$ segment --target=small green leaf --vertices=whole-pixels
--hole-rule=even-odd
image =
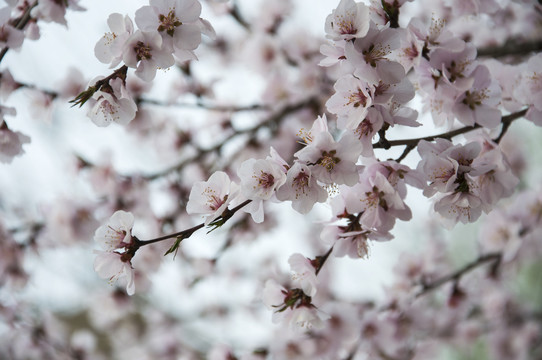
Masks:
[[[176,239],[175,243],[168,249],[164,255],[165,256],[171,253],[174,253],[174,258],[176,257],[177,253],[179,247],[181,242],[184,238],[183,236],[178,236]]]

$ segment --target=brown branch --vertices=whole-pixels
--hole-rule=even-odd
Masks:
[[[480,124],[476,124],[473,126],[468,126],[440,134],[412,139],[390,140],[386,140],[385,145],[380,142],[373,144],[373,148],[382,148],[387,149],[390,147],[403,145],[407,147],[399,158],[401,160],[405,158],[408,153],[416,147],[420,141],[424,140],[427,141],[432,141],[438,138],[448,139],[449,140],[458,135],[462,134],[481,128]],[[503,126],[500,134],[494,141],[498,143],[512,122],[517,119],[525,116],[527,109],[523,109],[523,110],[504,116],[500,119]]]
[[[498,267],[501,261],[502,255],[501,253],[490,253],[480,257],[472,262],[467,264],[453,273],[444,276],[430,283],[422,283],[422,289],[415,295],[418,297],[423,295],[437,288],[450,281],[458,282],[462,276],[484,264],[489,262],[493,263],[494,268],[492,268],[492,272],[496,272],[496,267]]]
[[[226,137],[219,143],[209,148],[203,149],[197,148],[197,154],[189,158],[184,160],[173,166],[160,172],[153,174],[144,176],[145,179],[154,180],[180,170],[189,164],[200,160],[207,154],[220,151],[225,144],[234,138],[241,135],[247,134],[251,136],[255,134],[259,130],[264,127],[270,126],[279,122],[287,115],[300,110],[306,107],[313,107],[316,103],[316,99],[310,97],[308,100],[284,107],[281,111],[271,116],[266,120],[251,128],[242,130],[238,130]]]
[[[206,226],[204,222],[197,225],[187,229],[178,232],[152,239],[148,240],[141,240],[134,238],[138,246],[139,247],[170,239],[177,238],[185,239],[189,237],[196,231]],[[229,219],[238,211],[253,201],[251,200],[247,200],[242,203],[231,209],[226,209],[223,214],[217,219],[223,219],[222,225]]]
[[[477,53],[479,57],[483,57],[498,58],[513,55],[526,55],[530,53],[542,51],[542,41],[541,39],[526,41],[518,41],[509,39],[507,42],[500,46],[491,46],[478,49]]]

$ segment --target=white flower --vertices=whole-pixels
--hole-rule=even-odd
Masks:
[[[270,199],[276,189],[286,181],[286,176],[282,167],[278,165],[275,161],[268,159],[262,159],[258,160],[254,159],[248,159],[242,163],[238,171],[238,175],[241,180],[241,190],[243,194],[247,199],[256,200],[266,200]]]
[[[132,239],[131,235],[131,231],[134,224],[134,217],[132,213],[121,210],[114,213],[105,225],[100,226],[95,232],[94,239],[105,251],[113,251],[119,248],[121,248],[131,243]]]
[[[302,214],[307,214],[312,208],[316,202],[324,202],[327,198],[327,192],[322,186],[318,185],[316,179],[311,174],[310,168],[302,163],[296,162],[288,171],[286,181],[277,191],[276,198],[282,201],[288,200],[292,201],[292,208]]]
[[[110,69],[118,65],[122,59],[124,45],[134,31],[132,20],[127,16],[123,16],[118,13],[112,13],[109,17],[107,22],[111,32],[105,33],[103,37],[96,43],[94,51],[96,56],[101,63],[110,63]]]
[[[359,177],[356,163],[361,152],[361,144],[352,133],[346,133],[337,143],[329,132],[320,132],[313,140],[310,144],[296,153],[295,155],[299,160],[304,162],[311,167],[312,175],[318,180],[326,184],[345,184],[351,186],[357,182]]]
[[[206,225],[221,215],[226,209],[236,193],[236,184],[232,182],[227,174],[218,170],[210,176],[207,182],[202,181],[194,184],[191,190],[186,208],[187,213],[192,214],[202,214],[208,217],[205,222]]]
[[[131,232],[134,222],[134,217],[131,213],[120,210],[114,213],[105,225],[100,226],[95,233],[94,240],[106,251],[94,250],[94,252],[97,256],[94,263],[94,268],[100,277],[108,280],[112,284],[119,279],[126,279],[126,288],[128,295],[133,295],[135,290],[134,271],[131,264],[131,260],[139,246],[136,239],[132,238]]]
[[[370,20],[368,7],[362,3],[357,3],[352,0],[342,0],[337,7],[331,14],[327,16],[325,24],[326,37],[333,40],[349,40],[365,36],[369,29]]]
[[[159,33],[155,31],[151,32],[143,32],[139,30],[129,37],[125,45],[123,51],[123,60],[128,67],[136,68],[135,72],[142,80],[149,81],[154,80],[157,68],[165,69],[171,67],[175,62],[171,50],[164,46],[162,38]]]
[[[101,90],[94,93],[93,98],[97,100],[97,101],[87,114],[96,125],[102,127],[108,126],[112,123],[115,122],[122,125],[127,125],[130,121],[134,119],[137,111],[137,106],[126,89],[121,78],[116,78],[109,81],[109,86],[106,85],[102,86]]]
[[[133,269],[129,260],[125,261],[123,258],[123,254],[115,252],[100,251],[94,250],[95,254],[97,254],[94,264],[94,269],[101,278],[106,279],[112,284],[120,279],[126,279],[126,286],[127,294],[131,296],[135,293],[134,269]]]
[[[296,253],[291,255],[288,261],[290,265],[290,268],[293,273],[292,275],[292,279],[295,284],[298,284],[305,294],[312,297],[316,294],[317,290],[316,283],[317,283],[316,270],[311,261],[311,260],[298,253]]]

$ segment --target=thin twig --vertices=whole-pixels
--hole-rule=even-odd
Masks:
[[[479,257],[479,258],[474,261],[465,265],[465,266],[450,274],[444,276],[430,283],[423,283],[420,292],[415,296],[417,297],[421,296],[435,289],[452,280],[457,282],[464,275],[469,272],[486,263],[491,262],[496,266],[499,265],[502,257],[502,253],[490,253]]]
[[[309,98],[309,99],[299,103],[287,106],[277,113],[271,116],[266,120],[251,128],[236,131],[225,138],[214,146],[204,149],[197,149],[197,154],[187,159],[185,159],[177,164],[169,168],[157,173],[145,176],[143,177],[149,180],[154,180],[169,174],[180,170],[189,164],[202,159],[207,154],[220,151],[227,142],[240,135],[247,134],[251,135],[256,133],[261,128],[275,124],[282,120],[286,115],[300,110],[306,107],[313,107],[317,100],[313,98]]]
[[[387,148],[395,146],[407,146],[403,153],[399,159],[404,159],[409,152],[416,147],[419,142],[423,140],[428,141],[432,141],[438,138],[448,139],[449,140],[458,135],[462,134],[481,128],[480,124],[476,124],[473,126],[468,126],[440,134],[423,137],[412,139],[390,140],[386,140],[385,145],[380,142],[373,144],[373,148]],[[501,122],[503,126],[501,133],[494,141],[498,142],[502,137],[510,125],[510,123],[519,118],[525,116],[527,109],[522,110],[502,117]]]

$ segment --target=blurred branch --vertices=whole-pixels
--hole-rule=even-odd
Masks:
[[[143,98],[137,98],[136,103],[140,104],[140,103],[164,107],[171,107],[194,108],[201,109],[210,111],[225,112],[235,112],[252,111],[259,110],[261,111],[266,110],[270,110],[269,106],[266,105],[256,104],[244,106],[226,105],[219,105],[205,104],[200,102],[192,103],[179,103],[175,102],[171,103],[163,102],[153,99]]]
[[[540,39],[528,41],[518,41],[509,39],[507,42],[500,46],[491,46],[478,49],[478,57],[483,57],[498,58],[513,55],[526,55],[533,52],[538,52],[542,51],[542,40]]]
[[[271,126],[278,123],[286,116],[307,107],[313,107],[317,105],[317,100],[313,98],[308,98],[310,99],[291,105],[287,106],[277,113],[272,115],[266,120],[251,128],[241,130],[237,130],[223,139],[216,145],[206,149],[197,148],[197,154],[189,158],[185,159],[177,164],[167,169],[157,173],[145,176],[143,177],[149,180],[153,180],[181,170],[189,164],[200,160],[209,153],[220,152],[223,146],[225,146],[229,141],[238,136],[246,134],[253,136],[256,132],[262,128]]]
[[[244,19],[239,10],[239,9],[238,5],[236,0],[232,1],[232,7],[230,11],[230,15],[242,26],[247,30],[251,31],[250,27],[250,24]]]
[[[422,288],[415,297],[419,297],[437,288],[450,281],[458,282],[462,276],[473,270],[486,263],[492,263],[491,273],[494,274],[499,266],[501,261],[502,255],[501,253],[490,253],[480,257],[472,262],[467,264],[453,273],[444,276],[432,282],[428,283],[422,283]]]

